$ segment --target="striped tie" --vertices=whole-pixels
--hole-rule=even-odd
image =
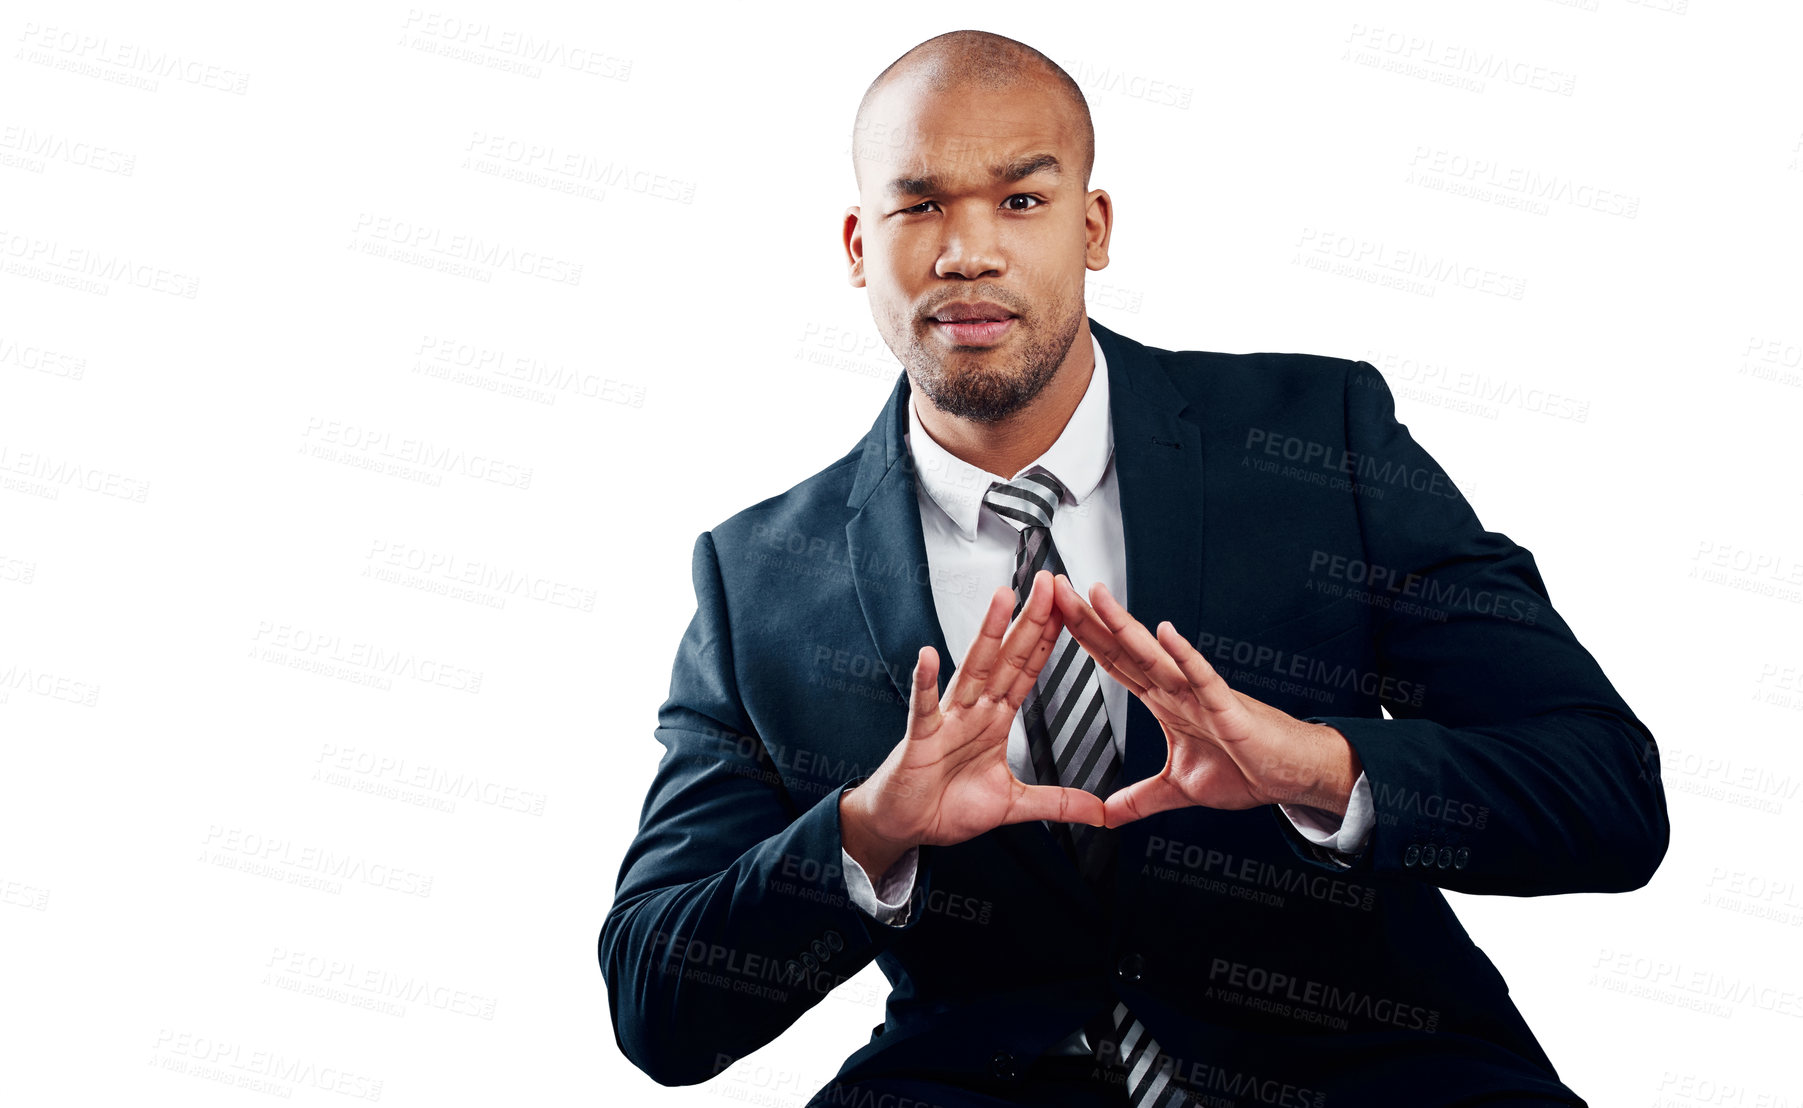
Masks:
[[[1099,674],[1093,658],[1063,629],[1034,690],[1021,711],[1037,783],[1083,788],[1105,798],[1118,787],[1120,760],[1102,697]],[[1018,617],[1039,569],[1067,573],[1054,547],[1049,527],[1064,489],[1048,472],[1033,472],[1011,482],[992,482],[983,501],[1020,532],[1012,584],[1016,597],[1014,615]],[[1195,1102],[1171,1082],[1171,1067],[1154,1039],[1124,1004],[1117,1003],[1105,1024],[1097,1019],[1090,1028],[1099,1059],[1126,1067],[1128,1103],[1135,1108],[1193,1108]],[[1085,878],[1105,897],[1110,895],[1118,834],[1111,829],[1052,822],[1048,825]]]

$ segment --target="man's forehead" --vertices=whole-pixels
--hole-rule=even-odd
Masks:
[[[919,192],[959,186],[978,187],[989,184],[1018,181],[1035,174],[1061,175],[1072,171],[1077,156],[1056,129],[1047,128],[1036,134],[1016,133],[1006,136],[964,132],[899,132],[861,135],[860,152],[865,182],[888,192]],[[933,182],[934,189],[920,188],[924,182]]]
[[[1036,152],[1053,152],[1067,165],[1075,160],[1073,130],[1056,97],[1047,95],[1045,89],[1019,84],[995,90],[966,86],[945,90],[928,90],[908,82],[879,94],[857,123],[856,142],[866,164],[866,181],[874,175],[879,186],[899,177],[917,178],[928,176],[990,179],[997,168]]]

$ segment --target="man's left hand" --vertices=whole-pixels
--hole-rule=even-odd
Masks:
[[[1195,805],[1224,809],[1242,809],[1273,803],[1307,805],[1343,814],[1361,769],[1356,752],[1335,728],[1306,722],[1229,687],[1208,662],[1165,620],[1154,635],[1128,613],[1099,581],[1091,589],[1092,608],[1061,573],[1055,579],[1055,599],[1071,636],[1094,658],[1098,666],[1144,702],[1164,731],[1169,752],[1162,772],[1124,787],[1105,799],[1106,825],[1113,828],[1161,811]]]

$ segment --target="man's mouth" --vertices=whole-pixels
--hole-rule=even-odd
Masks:
[[[998,322],[1015,317],[1013,313],[992,302],[981,301],[960,303],[948,305],[935,312],[932,318],[938,323],[965,323]]]
[[[1017,316],[991,301],[948,305],[935,312],[931,319],[938,329],[957,345],[977,346],[990,345],[1002,337],[1011,327]]]

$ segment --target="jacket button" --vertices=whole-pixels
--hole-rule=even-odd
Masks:
[[[801,956],[801,960],[810,972],[820,970],[820,962],[810,953],[804,952]]]
[[[830,959],[832,951],[828,944],[822,940],[816,938],[811,945],[811,949],[816,956],[823,962]]]
[[[1420,845],[1412,843],[1406,849],[1403,860],[1404,867],[1413,867],[1417,865],[1420,857]]]
[[[1468,863],[1470,855],[1469,849],[1465,847],[1460,847],[1455,853],[1453,857],[1453,868],[1464,869]]]
[[[1018,1076],[1018,1071],[1014,1057],[1006,1052],[998,1052],[991,1060],[991,1073],[998,1078],[1011,1080]]]
[[[1454,856],[1450,848],[1442,847],[1439,851],[1437,859],[1437,864],[1438,868],[1443,869],[1450,868],[1453,862]]]
[[[834,951],[838,951],[843,949],[844,941],[840,933],[834,929],[829,929],[824,933],[824,937],[829,947]]]
[[[1137,982],[1142,979],[1144,967],[1144,959],[1136,953],[1130,953],[1123,957],[1117,965],[1117,977],[1121,980],[1127,982]]]
[[[804,970],[802,965],[798,960],[790,959],[785,965],[786,979],[790,982],[798,982],[804,977]]]

